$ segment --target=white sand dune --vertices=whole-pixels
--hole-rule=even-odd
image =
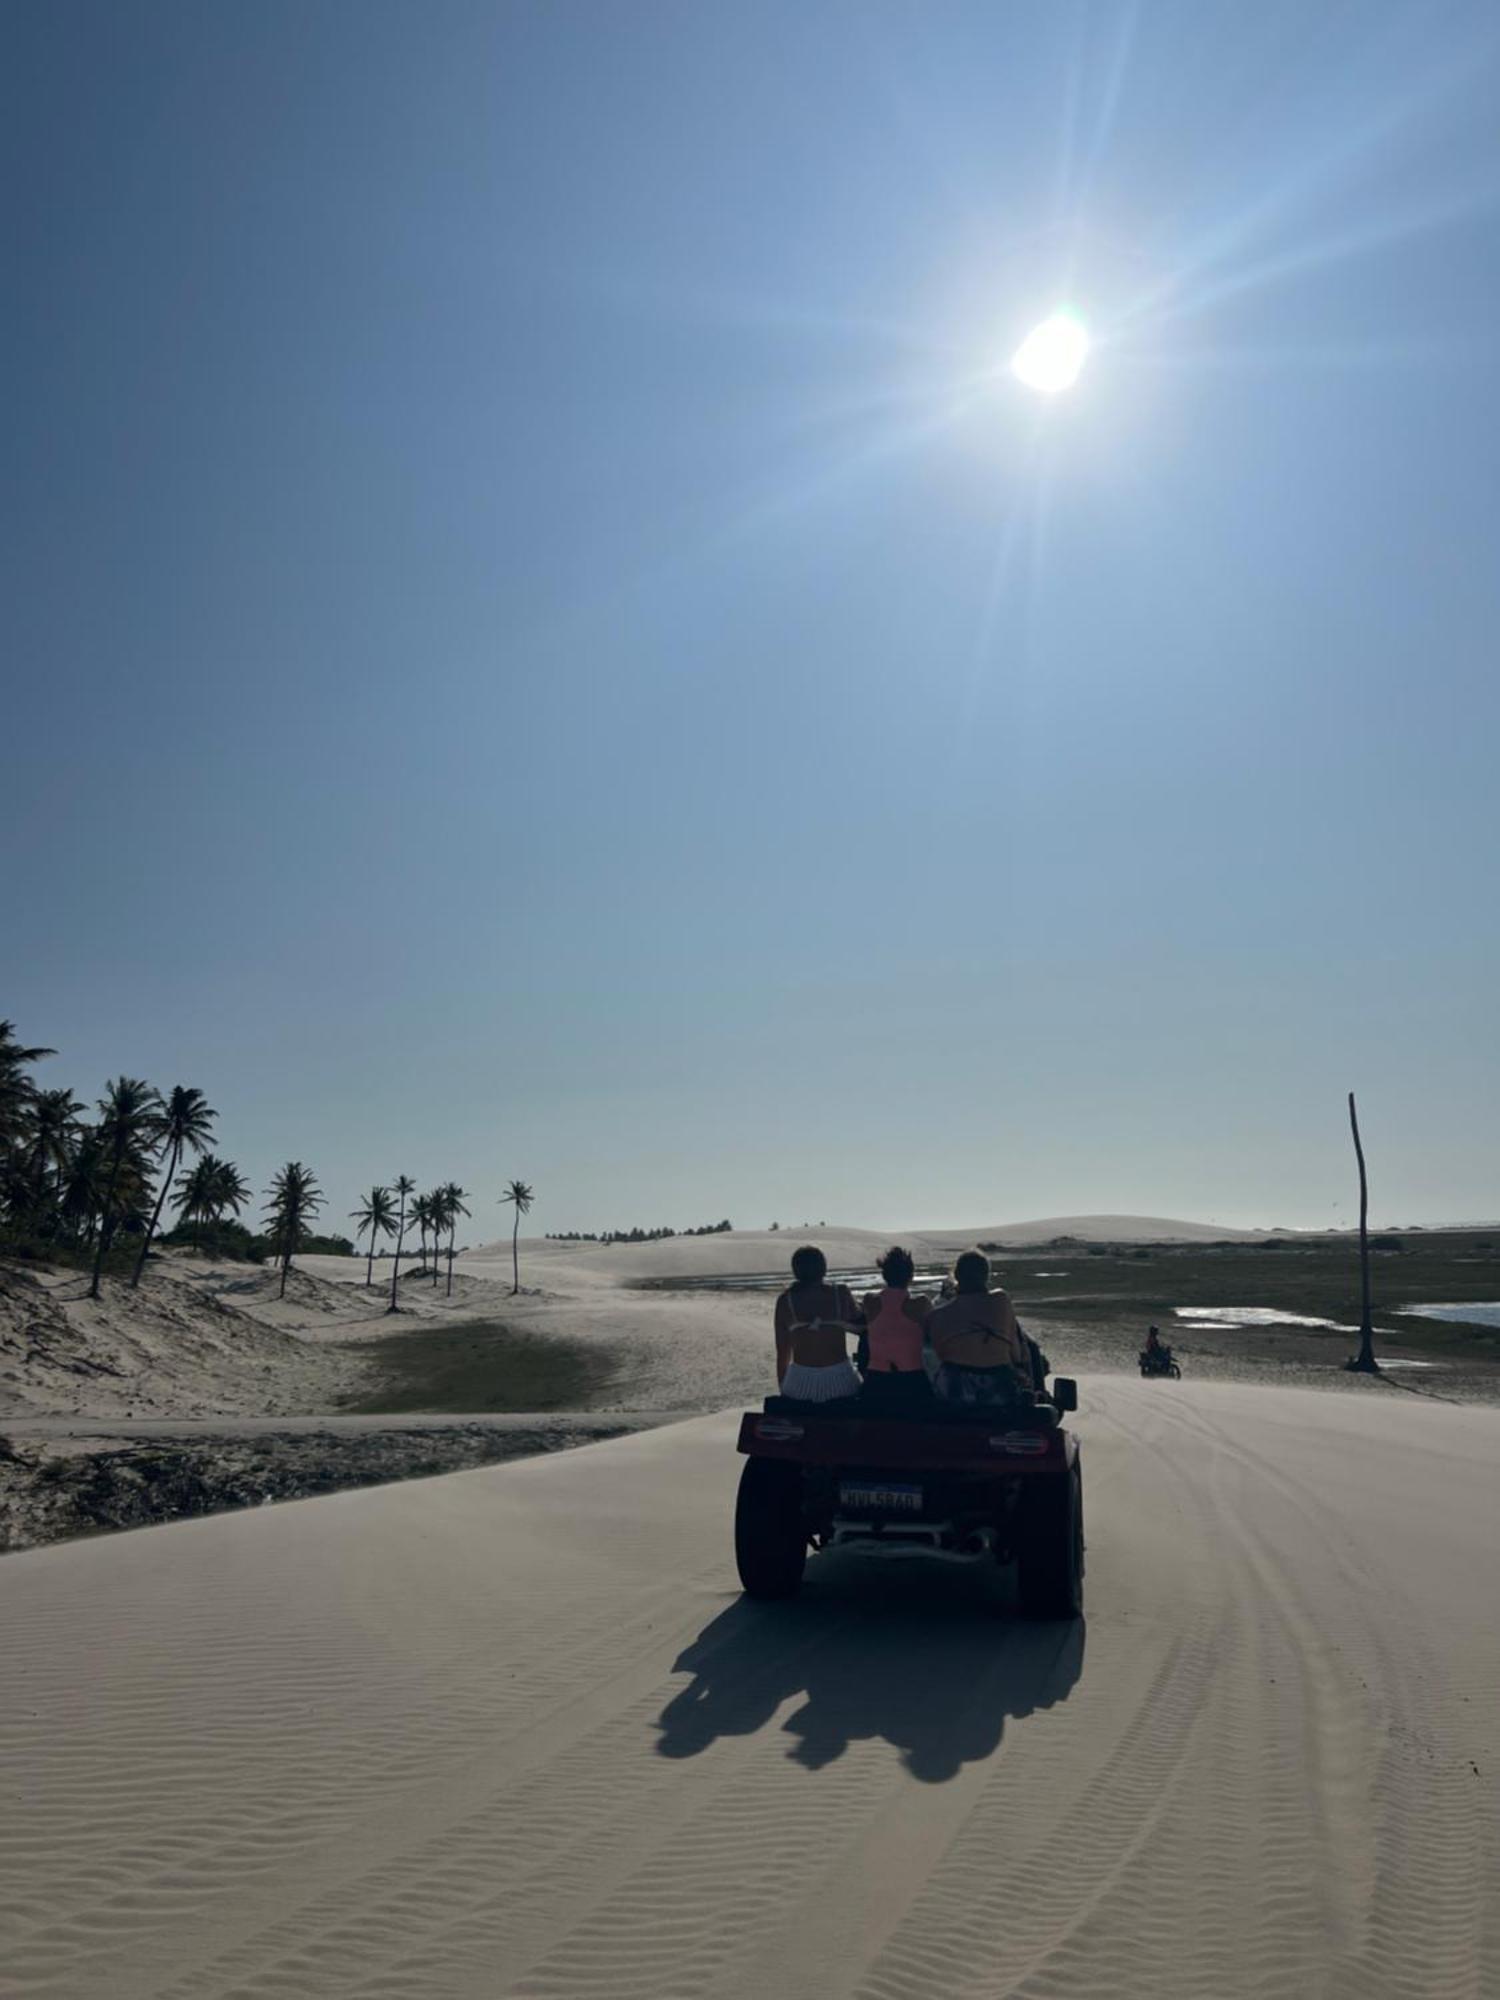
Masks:
[[[740,1275],[786,1271],[792,1251],[801,1242],[818,1243],[835,1267],[866,1266],[894,1241],[906,1245],[922,1258],[946,1259],[979,1242],[1025,1248],[1069,1236],[1080,1242],[1164,1242],[1253,1241],[1266,1234],[1165,1218],[1122,1215],[1058,1217],[961,1229],[874,1230],[840,1225],[795,1225],[776,1230],[739,1230],[707,1236],[679,1236],[647,1244],[565,1242],[549,1239],[522,1239],[522,1277],[544,1283],[551,1268],[590,1270],[616,1278]],[[510,1277],[512,1244],[507,1238],[476,1247],[463,1258],[461,1268],[472,1273]],[[331,1260],[313,1260],[317,1269],[326,1274]]]
[[[334,1354],[313,1352],[296,1334],[311,1319],[337,1329],[363,1308],[351,1288],[292,1271],[286,1301],[277,1300],[275,1274],[262,1268],[170,1260],[149,1264],[139,1292],[110,1277],[99,1300],[89,1299],[87,1275],[74,1270],[0,1265],[0,1426],[43,1413],[106,1416],[262,1412],[319,1408],[359,1385],[359,1372]]]
[[[729,1552],[733,1425],[713,1417],[546,1459],[23,1554],[0,1563],[0,1989],[15,1996],[390,2000],[666,2000],[666,1996],[1224,2000],[1243,1995],[1473,2000],[1500,1991],[1500,1537],[1500,1415],[1413,1399],[1109,1378],[1083,1384],[1090,1537],[1087,1629],[1017,1622],[994,1575],[816,1560],[797,1604],[756,1608],[738,1600]]]

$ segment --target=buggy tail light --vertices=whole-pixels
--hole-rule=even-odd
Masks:
[[[781,1418],[767,1418],[759,1421],[756,1426],[756,1437],[771,1442],[787,1442],[801,1439],[805,1435],[803,1426]]]

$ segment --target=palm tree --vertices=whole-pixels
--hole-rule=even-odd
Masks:
[[[441,1274],[441,1236],[450,1227],[448,1184],[443,1184],[432,1190],[429,1196],[431,1219],[433,1231],[433,1256],[432,1283],[435,1289]]]
[[[30,1048],[17,1043],[13,1021],[3,1020],[0,1024],[0,1152],[8,1152],[19,1145],[26,1132],[36,1093],[34,1083],[24,1072],[33,1064],[55,1053],[53,1049],[40,1047]]]
[[[53,1212],[61,1196],[79,1129],[79,1115],[83,1108],[69,1089],[37,1091],[32,1105],[26,1179],[28,1205],[34,1219],[45,1209]],[[48,1226],[55,1226],[55,1211]],[[49,1170],[52,1184],[48,1189]]]
[[[373,1258],[378,1237],[391,1235],[396,1224],[390,1189],[381,1185],[372,1188],[362,1207],[350,1213],[358,1225],[357,1235],[369,1232],[370,1244],[367,1262],[367,1288],[373,1285]]]
[[[237,1219],[242,1209],[253,1197],[253,1188],[232,1163],[209,1156],[209,1219],[216,1222],[221,1220],[226,1210],[232,1212]]]
[[[449,1230],[446,1296],[451,1296],[457,1218],[467,1216],[471,1213],[464,1204],[465,1191],[454,1182],[448,1182],[441,1191],[444,1201],[444,1211]]]
[[[59,1197],[59,1217],[74,1240],[92,1241],[96,1220],[101,1210],[104,1181],[104,1151],[100,1127],[84,1124],[79,1130],[63,1176]]]
[[[519,1223],[522,1216],[530,1211],[534,1198],[534,1190],[521,1180],[512,1180],[501,1198],[501,1204],[512,1203],[514,1210],[513,1235],[513,1296],[519,1293],[518,1237]]]
[[[106,1162],[96,1251],[88,1297],[98,1299],[103,1262],[121,1215],[121,1198],[128,1192],[144,1193],[149,1181],[149,1153],[156,1148],[164,1109],[158,1092],[143,1080],[121,1076],[109,1085],[105,1096],[99,1100],[101,1140]]]
[[[324,1199],[313,1174],[298,1161],[285,1165],[273,1178],[266,1207],[273,1244],[281,1266],[281,1278],[278,1297],[284,1297],[291,1259],[308,1233],[308,1226]]]
[[[428,1230],[433,1221],[432,1200],[430,1195],[424,1194],[416,1197],[412,1205],[412,1217],[419,1229],[420,1256],[419,1276],[426,1276],[427,1260],[426,1242]]]
[[[226,1210],[238,1215],[245,1204],[253,1198],[253,1190],[233,1164],[206,1153],[187,1171],[179,1177],[174,1193],[181,1223],[219,1222]]]
[[[213,1172],[218,1163],[214,1155],[206,1154],[179,1176],[173,1191],[180,1225],[198,1225],[197,1247],[201,1249],[201,1224],[213,1218]]]
[[[205,1151],[217,1113],[207,1106],[201,1090],[178,1085],[171,1090],[159,1118],[158,1145],[167,1155],[158,1193],[131,1278],[131,1288],[137,1288],[162,1209],[185,1148],[200,1155]]]
[[[415,1183],[410,1177],[403,1174],[397,1178],[394,1189],[399,1201],[399,1211],[396,1233],[397,1240],[393,1261],[390,1302],[387,1311],[394,1314],[399,1311],[397,1300],[397,1286],[404,1233],[407,1222],[407,1201],[415,1189]]]

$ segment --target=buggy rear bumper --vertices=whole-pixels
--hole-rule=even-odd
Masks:
[[[792,1414],[744,1412],[736,1446],[742,1454],[822,1467],[868,1467],[1029,1477],[1053,1476],[1070,1471],[1077,1459],[1078,1441],[1065,1429],[1030,1427],[1021,1422],[1008,1422],[1002,1410],[941,1422],[820,1416],[815,1407]]]

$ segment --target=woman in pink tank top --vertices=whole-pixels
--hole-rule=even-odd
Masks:
[[[885,1289],[867,1295],[863,1303],[866,1331],[861,1343],[861,1364],[865,1373],[861,1400],[875,1412],[912,1413],[931,1402],[931,1389],[924,1361],[924,1328],[931,1301],[910,1291],[915,1266],[909,1251],[895,1245],[878,1261]]]

